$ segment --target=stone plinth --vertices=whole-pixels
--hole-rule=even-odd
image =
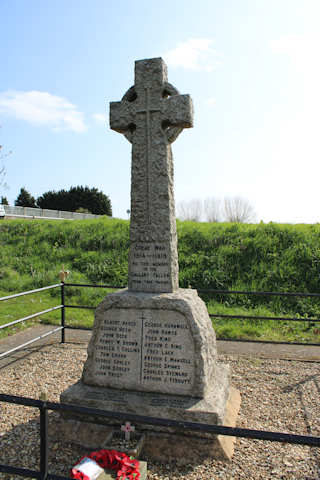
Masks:
[[[225,414],[226,404],[229,394],[229,368],[225,365],[218,365],[216,378],[204,398],[196,398],[188,396],[160,393],[141,392],[132,390],[128,391],[112,388],[87,385],[80,381],[68,388],[61,396],[61,402],[111,411],[124,412],[124,420],[126,414],[134,414],[159,418],[213,424],[222,424]],[[106,425],[124,422],[102,417],[97,418],[87,417],[86,421],[94,421]],[[142,429],[147,430],[167,432],[174,432],[176,428],[161,426],[152,426],[144,425]],[[197,435],[195,432],[188,434]]]
[[[89,405],[109,409],[114,397],[117,406],[124,405],[124,412],[158,416],[161,409],[163,418],[168,418],[167,413],[174,411],[174,417],[196,422],[200,411],[210,412],[209,417],[203,419],[218,424],[222,419],[229,390],[228,368],[216,363],[216,341],[214,331],[204,303],[193,289],[180,289],[176,292],[164,294],[133,292],[126,289],[109,295],[102,301],[96,311],[94,328],[88,349],[88,357],[84,367],[81,381],[62,394],[61,401],[69,403],[77,403],[77,398]],[[197,410],[196,416],[192,413],[195,405]],[[214,410],[210,411],[211,404],[215,404]]]
[[[88,385],[129,390],[165,393],[203,397],[211,385],[215,376],[216,360],[216,338],[204,302],[199,298],[195,290],[181,289],[174,293],[152,294],[124,290],[108,295],[97,308],[94,330],[88,349],[88,358],[83,370],[82,381]]]
[[[227,388],[229,381],[229,368],[224,365],[218,365],[217,374],[217,380],[203,399],[173,395],[154,393],[128,391],[106,388],[89,386],[80,381],[65,391],[61,396],[61,402],[113,411],[123,412],[123,419],[130,413],[144,416],[208,424],[215,424],[235,427],[240,404],[240,393],[233,388]],[[190,430],[161,426],[155,426],[135,422],[136,428],[139,432],[146,435],[143,448],[142,455],[154,460],[164,462],[198,463],[209,457],[224,460],[230,460],[234,450],[235,438]],[[112,426],[119,432],[122,420],[108,419],[104,417],[85,417],[86,422],[95,422],[94,427],[88,428],[89,423],[84,423],[81,436],[79,432],[79,422],[76,415],[73,416],[74,427],[68,413],[68,420],[62,419],[59,424],[57,430],[63,434],[64,441],[88,447],[88,432],[92,431],[92,438],[94,447],[101,440],[100,449]],[[100,429],[105,425],[104,438]]]
[[[88,357],[84,367],[82,378],[79,382],[67,389],[61,396],[61,402],[111,411],[123,412],[123,418],[119,420],[88,416],[83,420],[120,427],[128,414],[208,424],[224,424],[227,413],[227,402],[230,395],[229,366],[217,363],[215,334],[204,303],[198,296],[196,290],[180,289],[176,292],[163,294],[132,292],[126,289],[107,296],[97,308],[93,333],[88,349]],[[143,423],[136,426],[142,432],[147,432],[146,448],[150,457],[158,458],[160,454],[156,447],[160,440],[165,445],[176,445],[177,450],[181,449],[181,431],[176,428],[161,426],[151,426]],[[189,437],[186,450],[191,446],[193,437],[202,456],[210,455],[228,458],[222,443],[216,435],[183,430],[183,434]]]

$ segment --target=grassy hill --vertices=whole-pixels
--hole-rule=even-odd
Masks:
[[[320,292],[320,225],[239,224],[178,222],[180,286],[202,289],[305,292]],[[66,221],[4,220],[0,222],[0,294],[5,295],[57,283],[62,265],[71,272],[68,281],[75,283],[96,283],[114,285],[127,285],[127,261],[129,245],[129,221],[106,218],[99,220]],[[234,295],[230,296],[204,295],[205,300],[211,313],[247,314],[269,316],[276,315],[301,317],[320,316],[320,301],[316,299]],[[276,322],[215,320],[215,328],[220,336],[228,337],[238,335],[242,337],[279,339],[284,336],[290,340],[312,339],[319,342],[319,325],[308,322],[282,322],[281,327]],[[10,320],[59,303],[59,289],[35,295],[12,301],[2,302],[0,324]],[[96,305],[105,294],[104,289],[71,288],[67,289],[68,303]],[[90,324],[92,317],[89,311],[68,310],[67,317],[69,322]],[[59,312],[42,318],[51,321],[58,321]]]

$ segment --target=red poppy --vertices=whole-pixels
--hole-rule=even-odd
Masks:
[[[93,460],[101,467],[105,469],[116,470],[118,480],[139,480],[140,478],[139,465],[138,461],[127,456],[125,453],[114,450],[101,450],[99,451],[93,452],[85,456],[80,459],[79,463],[85,458],[89,458]],[[71,478],[79,480],[91,480],[87,475],[80,471],[72,467],[71,474]]]

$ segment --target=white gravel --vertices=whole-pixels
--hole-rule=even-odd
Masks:
[[[238,356],[220,356],[220,360],[231,363],[233,376],[233,385],[240,390],[242,398],[241,407],[237,425],[241,427],[314,435],[320,436],[319,406],[320,402],[320,380],[319,363],[237,357]],[[235,453],[231,462],[225,463],[211,460],[195,467],[191,465],[192,461],[184,466],[160,465],[148,461],[148,479],[170,480],[181,479],[189,480],[200,479],[206,480],[225,479],[275,479],[316,480],[320,479],[320,448],[244,439],[237,438]],[[49,401],[59,401],[59,393],[79,379],[86,356],[86,346],[77,344],[45,346],[39,350],[35,349],[31,355],[0,370],[0,392],[10,394],[38,398],[42,391],[47,391]],[[35,409],[0,402],[0,463],[34,469],[38,469],[39,461],[39,411]],[[67,476],[70,469],[86,451],[68,444],[51,443],[50,448],[50,473]],[[0,473],[0,480],[7,480],[20,477]],[[51,421],[55,414],[50,412]]]

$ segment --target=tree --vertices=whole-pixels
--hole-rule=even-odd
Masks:
[[[227,197],[223,201],[216,197],[210,197],[205,199],[203,203],[201,199],[194,199],[187,201],[179,201],[176,206],[177,218],[184,221],[187,220],[198,222],[201,220],[203,211],[205,219],[209,222],[217,222],[221,221],[241,223],[252,222],[256,219],[256,214],[252,205],[247,199],[239,196]]]
[[[4,165],[2,163],[0,166],[0,188],[4,189],[7,188],[7,184],[5,182],[6,170]],[[2,154],[1,156],[0,154],[0,160],[4,159],[3,158]],[[1,151],[2,147],[0,144],[0,153]]]
[[[221,219],[221,201],[219,198],[213,197],[209,197],[204,200],[204,211],[206,216],[206,220],[209,222],[219,222]]]
[[[35,199],[24,187],[22,187],[18,196],[16,200],[15,201],[15,206],[33,207],[37,207]]]
[[[107,215],[112,216],[112,211],[111,202],[108,196],[96,188],[90,188],[87,186],[78,186],[76,187],[71,187],[69,191],[63,190],[57,191],[48,191],[41,195],[37,200],[37,205],[41,208],[52,209],[66,211],[71,211],[75,212],[81,208],[94,214],[101,215]]]
[[[224,200],[223,210],[224,216],[226,221],[230,222],[241,223],[247,223],[255,220],[256,215],[253,207],[248,200],[239,196],[234,197],[226,197]]]
[[[199,199],[191,199],[193,200],[185,201],[181,201],[177,203],[177,218],[184,221],[185,220],[193,221],[195,222],[199,222],[201,218],[202,212],[202,201]]]
[[[3,153],[3,145],[0,145],[0,191],[1,189],[3,190],[8,188],[8,187],[5,181],[6,171],[5,165],[3,163],[4,158],[5,158],[13,152],[9,151],[8,153]],[[1,129],[1,125],[0,127]]]
[[[1,204],[4,205],[9,205],[9,203],[7,197],[2,196],[1,199]]]

